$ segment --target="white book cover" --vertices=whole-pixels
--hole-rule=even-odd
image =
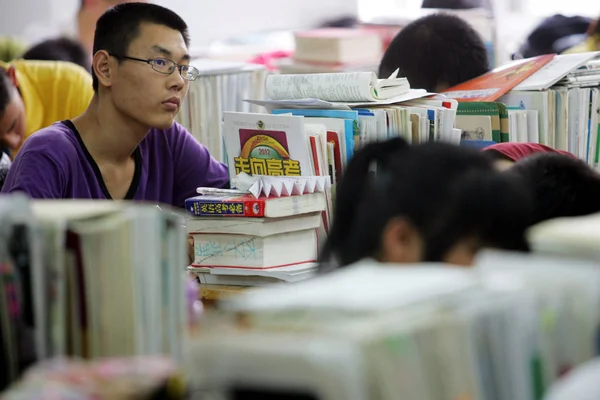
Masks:
[[[378,79],[374,72],[325,73],[321,74],[305,74],[271,75],[267,77],[266,86],[267,96],[273,100],[285,100],[313,98],[328,101],[352,102],[385,100],[406,94],[411,89],[408,80],[402,77],[397,77],[398,69],[388,79]]]
[[[273,100],[245,99],[244,101],[252,104],[265,107],[269,113],[277,109],[329,109],[350,110],[354,107],[367,107],[383,105],[392,105],[426,97],[434,94],[422,89],[410,89],[407,93],[384,100],[362,101],[339,101],[335,102],[322,100],[313,98],[284,100]]]
[[[314,176],[314,168],[311,162],[307,137],[305,136],[304,120],[303,116],[261,114],[253,113],[224,112],[224,138],[227,151],[230,176],[231,181],[239,174],[243,172],[252,175],[287,176]]]
[[[592,52],[588,53],[584,53],[560,55],[555,56],[551,61],[518,85],[512,90],[531,90],[535,91],[548,89],[562,79],[575,70],[598,56],[600,52]]]

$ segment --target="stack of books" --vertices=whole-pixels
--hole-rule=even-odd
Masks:
[[[279,71],[283,74],[327,73],[338,72],[369,71],[376,72],[382,55],[382,39],[378,32],[364,29],[340,28],[328,28],[306,31],[294,32],[295,48],[293,58],[284,60],[278,64]]]
[[[419,143],[434,140],[441,140],[456,143],[460,142],[460,132],[454,130],[454,123],[458,101],[445,98],[431,98],[433,94],[421,89],[410,88],[410,83],[404,78],[398,77],[396,72],[386,79],[378,79],[371,71],[350,73],[291,75],[273,75],[268,77],[266,83],[266,92],[269,100],[248,99],[249,103],[264,106],[269,113],[278,114],[294,114],[324,120],[322,118],[352,120],[354,134],[347,138],[346,148],[351,154],[354,149],[372,141],[383,140],[399,136],[411,143]]]
[[[553,256],[561,257],[585,259],[593,261],[600,261],[600,249],[597,247],[600,242],[600,214],[596,214],[587,216],[564,218],[559,218],[543,222],[531,228],[528,233],[528,239],[533,249],[537,252]]]
[[[187,221],[187,231],[193,240],[194,250],[194,260],[188,270],[204,284],[242,286],[258,286],[279,282],[293,282],[309,278],[315,274],[320,240],[324,239],[319,232],[323,225],[323,214],[326,208],[325,189],[321,183],[321,188],[308,188],[306,184],[299,192],[292,188],[291,193],[282,193],[282,184],[276,196],[271,195],[271,189],[259,191],[258,195],[248,194],[229,195],[227,191],[216,194],[205,194],[186,200],[186,208],[190,217]]]
[[[2,221],[0,260],[0,386],[4,386],[18,377],[31,362],[53,357],[66,356],[88,359],[161,354],[180,360],[188,323],[185,294],[186,240],[183,216],[162,210],[155,206],[109,201],[29,201],[25,197],[13,195],[0,198],[0,217]]]
[[[550,385],[567,372],[596,356],[597,329],[599,325],[600,273],[596,263],[528,255],[491,252],[480,256],[474,269],[458,269],[439,264],[394,267],[365,262],[316,279],[296,284],[293,288],[266,288],[243,294],[223,303],[220,312],[207,315],[207,330],[193,342],[187,364],[191,379],[198,389],[217,397],[225,393],[286,396],[324,400],[432,399],[541,399]]]
[[[560,150],[568,151],[597,169],[600,153],[599,137],[600,119],[600,73],[599,52],[563,55],[547,55],[513,62],[498,68],[487,74],[447,90],[443,95],[458,101],[456,128],[461,129],[462,140],[492,140],[496,142],[520,142],[539,143]]]

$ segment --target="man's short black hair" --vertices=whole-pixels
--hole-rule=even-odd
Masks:
[[[112,54],[127,56],[127,52],[130,45],[138,36],[140,32],[140,26],[145,23],[151,23],[165,26],[180,32],[185,42],[186,46],[189,46],[189,38],[188,27],[184,20],[174,12],[164,7],[149,3],[137,3],[133,2],[120,4],[113,7],[106,11],[98,20],[95,32],[93,50],[94,55],[97,51],[104,50]],[[98,80],[92,69],[93,85],[94,90],[97,91],[98,87]]]
[[[46,40],[35,45],[28,49],[22,56],[23,59],[30,60],[68,61],[81,66],[87,70],[90,70],[89,56],[85,49],[78,41],[64,37]]]
[[[477,77],[489,71],[489,63],[487,49],[479,34],[467,22],[456,16],[443,13],[435,13],[421,18],[409,24],[400,31],[390,44],[383,57],[379,67],[379,78],[386,78],[399,67],[399,75],[407,78],[411,87],[423,89],[434,92],[439,84],[444,84],[450,87]]]
[[[446,9],[462,9],[485,8],[490,7],[489,1],[485,0],[423,0],[422,3],[421,8]]]
[[[13,86],[7,71],[2,67],[0,65],[0,119],[2,118],[7,107],[10,102],[13,92],[12,88]]]
[[[592,169],[583,161],[567,155],[552,153],[540,153],[525,158],[517,162],[506,173],[519,175],[525,182],[526,186],[533,190],[534,200],[534,207],[533,224],[550,219],[564,217],[582,216],[600,212],[600,175]]]

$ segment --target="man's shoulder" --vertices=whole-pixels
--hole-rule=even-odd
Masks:
[[[51,126],[41,129],[26,139],[19,153],[41,153],[62,158],[71,154],[77,153],[77,139],[71,129],[64,122],[57,122]]]

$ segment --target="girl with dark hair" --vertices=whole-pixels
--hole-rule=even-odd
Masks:
[[[322,270],[354,263],[366,258],[373,258],[381,262],[400,263],[411,263],[423,261],[470,265],[477,250],[486,247],[519,251],[528,251],[525,235],[531,210],[531,198],[517,177],[505,175],[495,170],[491,159],[476,150],[442,143],[428,143],[410,147],[401,138],[385,142],[370,144],[356,154],[350,163],[338,188],[333,226],[321,256]]]

